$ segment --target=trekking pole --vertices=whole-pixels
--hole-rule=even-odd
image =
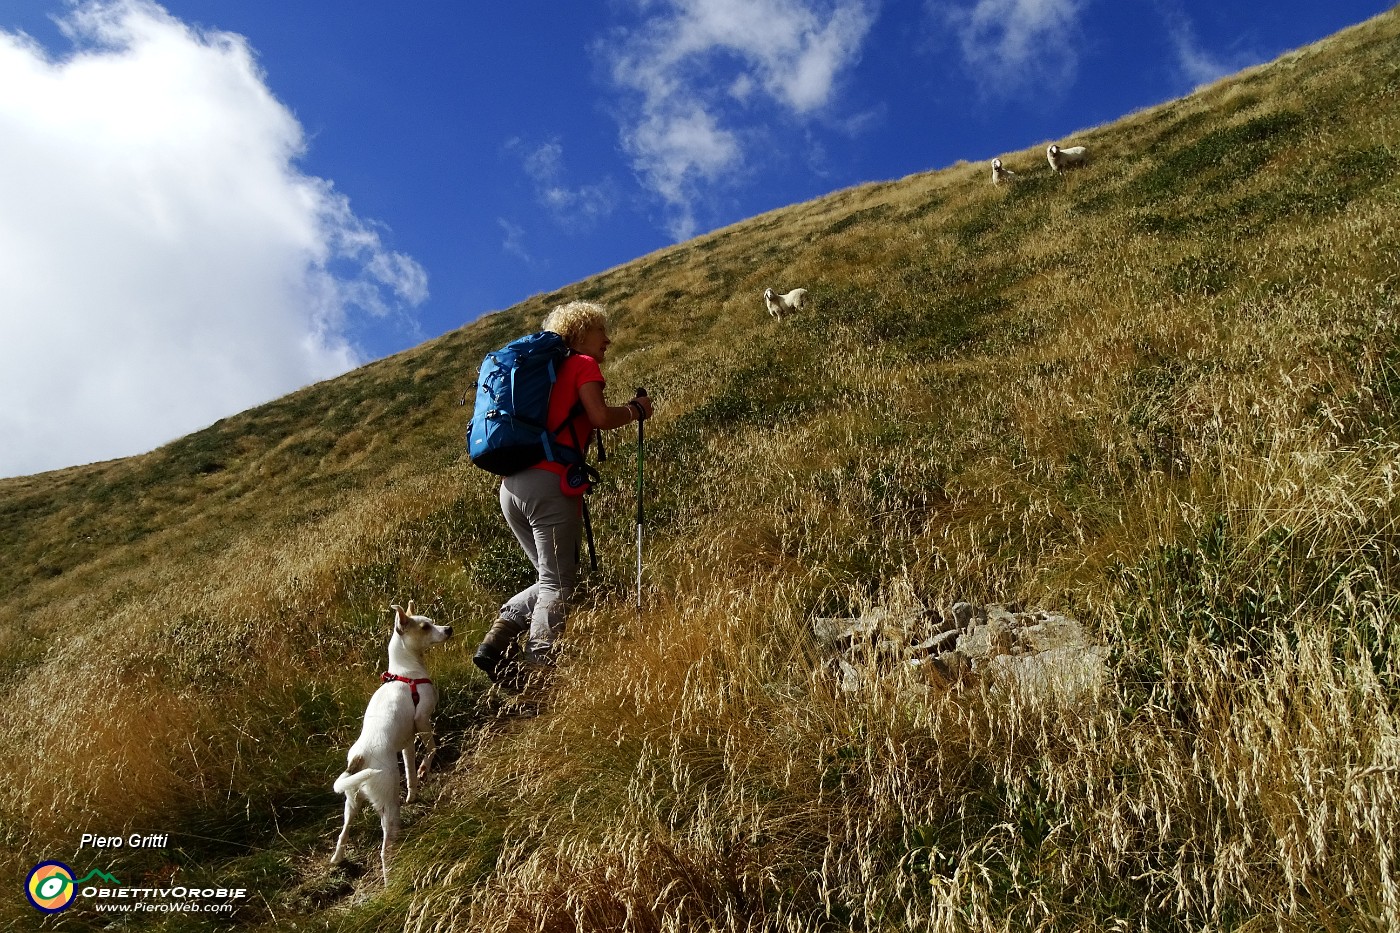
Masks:
[[[636,508],[636,537],[637,559],[636,592],[636,607],[639,620],[642,612],[642,587],[644,507],[643,492],[644,462],[644,420],[639,414],[637,424],[638,434]],[[645,388],[638,387],[635,397],[639,398],[647,396]]]

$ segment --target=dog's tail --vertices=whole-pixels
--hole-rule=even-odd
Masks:
[[[333,788],[334,792],[344,794],[353,793],[379,773],[381,769],[367,768],[353,773],[347,771],[341,774],[334,783]]]

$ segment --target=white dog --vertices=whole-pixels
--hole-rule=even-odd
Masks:
[[[1016,173],[1004,167],[1000,158],[995,158],[992,163],[992,181],[994,185],[1008,184],[1016,180]]]
[[[334,865],[342,860],[352,820],[366,799],[380,816],[382,830],[381,861],[386,886],[391,849],[401,830],[398,761],[401,755],[405,768],[407,794],[403,802],[413,802],[418,778],[426,776],[437,747],[431,721],[438,697],[422,661],[427,649],[453,636],[452,626],[438,626],[427,616],[415,615],[412,601],[406,611],[395,604],[391,608],[395,616],[388,648],[389,670],[381,676],[382,683],[368,703],[360,736],[348,751],[346,769],[333,784],[334,791],[345,795],[344,825],[330,863]],[[425,756],[419,768],[414,767],[414,744],[416,735],[425,736]]]
[[[785,294],[778,294],[771,288],[766,288],[763,294],[765,305],[770,315],[777,320],[781,320],[788,311],[802,311],[807,305],[807,290],[803,288],[794,289]]]

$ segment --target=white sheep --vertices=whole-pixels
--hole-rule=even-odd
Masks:
[[[1088,151],[1083,145],[1061,149],[1058,145],[1052,144],[1047,149],[1047,159],[1052,169],[1057,173],[1061,174],[1067,169],[1087,164],[1088,158]]]
[[[798,288],[781,295],[775,293],[772,288],[766,288],[763,294],[766,308],[771,316],[780,321],[788,311],[800,311],[805,308],[807,301],[807,290],[803,288]]]
[[[992,181],[994,185],[1000,185],[1004,183],[1012,183],[1016,178],[1016,173],[1008,169],[1004,168],[1000,158],[995,158],[992,163]]]

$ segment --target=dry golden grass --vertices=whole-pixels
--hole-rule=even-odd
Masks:
[[[988,185],[983,165],[960,165],[785,208],[651,255],[137,458],[0,483],[6,601],[0,604],[0,742],[9,750],[0,821],[11,874],[75,850],[77,833],[172,832],[175,850],[112,863],[128,874],[197,873],[260,892],[239,916],[244,927],[422,931],[1383,930],[1400,927],[1400,682],[1397,392],[1399,388],[1400,16],[1394,14],[1166,105],[1076,135],[1103,157],[1068,181],[1051,177],[1038,145],[1003,157],[1023,178],[1010,192]],[[471,647],[526,568],[498,518],[490,478],[461,462],[462,396],[483,351],[533,327],[548,307],[571,297],[598,297],[614,308],[613,395],[645,383],[659,406],[647,435],[646,612],[636,614],[631,589],[635,440],[619,436],[593,505],[603,562],[572,616],[564,663],[547,695],[502,703],[468,662]],[[884,686],[846,694],[826,672],[810,620],[882,606],[922,613],[962,600],[1043,606],[1076,614],[1108,650],[1109,678],[1090,693],[1039,696],[989,682],[955,690],[892,673]],[[325,866],[340,809],[330,789],[383,659],[386,605],[411,598],[460,634],[433,662],[445,751],[424,808],[413,808],[390,890]],[[765,287],[808,287],[817,310],[774,326],[758,297]]]

